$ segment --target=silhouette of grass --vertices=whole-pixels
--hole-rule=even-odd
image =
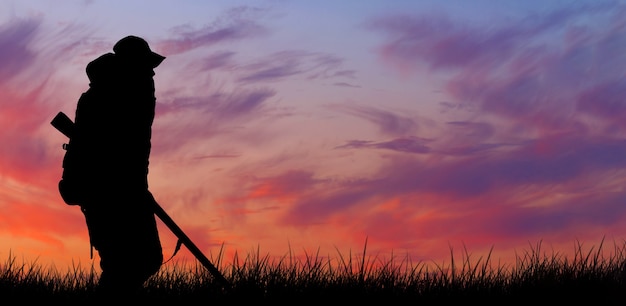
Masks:
[[[597,304],[620,304],[626,296],[626,242],[621,245],[615,243],[612,252],[606,252],[603,239],[599,246],[584,250],[581,243],[577,242],[573,257],[569,258],[557,252],[545,253],[540,242],[517,255],[513,264],[493,264],[491,251],[485,256],[474,260],[465,248],[459,261],[450,248],[450,262],[441,264],[423,262],[413,263],[408,255],[399,257],[393,254],[388,259],[367,255],[367,240],[362,252],[353,255],[351,251],[346,256],[338,251],[336,256],[322,256],[319,251],[296,256],[290,247],[287,254],[277,258],[262,254],[259,247],[242,258],[237,252],[229,262],[225,261],[222,250],[210,259],[234,286],[227,290],[221,287],[199,263],[188,264],[182,263],[167,264],[154,276],[146,282],[144,291],[136,297],[148,301],[221,305],[247,301],[280,304],[324,302],[333,303],[386,303],[400,301],[425,305],[458,302],[478,302],[482,304],[554,302],[577,302],[590,298]],[[93,267],[85,268],[75,264],[64,274],[53,268],[44,269],[35,263],[19,265],[13,255],[0,267],[0,295],[25,301],[32,300],[74,302],[82,303],[94,301],[97,276]]]

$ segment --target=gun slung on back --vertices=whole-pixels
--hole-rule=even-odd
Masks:
[[[220,282],[227,287],[231,287],[229,283],[219,271],[208,259],[191,240],[169,216],[157,202],[153,200],[154,209],[155,213],[168,227],[183,243],[210,273]],[[60,112],[51,120],[51,125],[69,138],[73,135],[74,127],[74,123],[64,112]]]
[[[63,134],[69,138],[73,135],[74,127],[74,123],[65,113],[61,112],[59,112],[53,119],[50,124]]]

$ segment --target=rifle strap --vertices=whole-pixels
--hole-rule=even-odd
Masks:
[[[182,240],[180,239],[178,239],[177,242],[175,249],[173,253],[170,258],[163,262],[163,264],[165,264],[171,260],[178,252],[180,249],[182,245]]]

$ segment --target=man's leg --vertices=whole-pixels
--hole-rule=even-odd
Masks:
[[[125,205],[114,205],[121,208],[116,211],[109,206],[105,209],[98,209],[92,214],[86,214],[90,230],[90,236],[93,232],[94,238],[92,242],[99,254],[102,272],[99,287],[103,292],[120,292],[127,293],[139,290],[147,279],[158,271],[163,261],[163,257],[154,214],[145,202],[145,197],[124,198]]]

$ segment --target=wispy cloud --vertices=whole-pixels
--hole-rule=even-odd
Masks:
[[[626,118],[626,81],[623,77],[603,84],[599,84],[580,93],[577,102],[577,109],[584,112],[624,127],[626,126],[625,120]],[[623,38],[626,38],[626,31]]]
[[[505,24],[472,24],[443,15],[437,16],[390,16],[377,19],[371,22],[370,29],[385,33],[386,41],[380,48],[380,57],[403,73],[410,73],[425,66],[433,73],[445,73],[451,77],[445,83],[445,91],[461,104],[474,104],[481,113],[497,115],[542,129],[559,129],[568,125],[581,123],[572,121],[577,111],[603,117],[607,112],[620,111],[619,95],[623,92],[622,85],[617,80],[623,77],[609,66],[626,66],[626,57],[615,56],[626,32],[619,15],[625,8],[608,3],[593,4],[577,5]],[[586,21],[589,15],[602,16],[603,22],[599,24],[590,24]]]
[[[40,204],[40,203],[35,204],[30,202],[14,203],[8,207],[4,207],[5,211],[0,218],[1,231],[13,235],[35,240],[46,243],[51,243],[62,249],[62,237],[72,237],[81,238],[83,228],[81,222],[82,216],[74,211],[54,209]]]
[[[346,82],[337,82],[332,85],[342,87],[356,88],[360,88],[362,87],[358,85],[354,85]]]
[[[213,97],[217,103],[216,114],[215,112],[216,117],[227,119],[247,114],[261,106],[262,104],[275,95],[275,91],[267,88],[260,88],[262,89],[248,90],[244,90],[239,92],[235,92],[227,94],[218,94]]]
[[[307,49],[295,49],[293,41],[315,32],[314,24],[290,24],[293,15],[277,6],[268,10],[241,5],[210,19],[189,13],[189,24],[159,23],[171,32],[151,34],[151,47],[169,57],[156,71],[157,115],[153,128],[150,180],[156,196],[204,250],[217,245],[219,239],[243,247],[258,243],[280,247],[276,241],[297,237],[297,244],[339,243],[343,246],[362,245],[365,235],[389,248],[407,248],[424,257],[448,258],[449,254],[435,254],[433,244],[447,252],[447,241],[464,241],[473,247],[517,246],[535,238],[575,236],[585,238],[593,234],[622,233],[626,219],[623,185],[626,181],[626,87],[620,67],[626,67],[626,8],[615,1],[590,2],[548,10],[559,3],[534,8],[531,14],[501,22],[486,14],[468,19],[444,13],[433,14],[430,5],[419,3],[414,15],[368,11],[366,6],[331,21],[384,13],[368,23],[367,33],[357,33],[343,46],[339,33],[350,33],[347,27],[307,42]],[[61,170],[63,137],[49,126],[50,118],[65,105],[73,110],[76,97],[88,87],[83,65],[103,52],[110,52],[115,39],[106,36],[127,28],[128,24],[111,22],[108,14],[87,25],[76,25],[43,12],[37,16],[10,19],[0,26],[0,142],[0,207],[0,233],[59,250],[78,240],[87,244],[81,212],[52,206],[63,205],[56,189]],[[176,244],[171,235],[163,235],[165,247]],[[396,79],[379,68],[400,72],[400,78]],[[86,16],[95,13],[93,5],[84,5]],[[371,45],[372,32],[379,35],[380,43]],[[381,62],[368,60],[374,50]]]
[[[483,154],[468,155],[464,158],[433,162],[439,159],[423,160],[406,156],[388,157],[389,162],[368,178],[359,180],[334,181],[332,188],[326,188],[327,192],[309,193],[294,205],[286,219],[293,220],[316,220],[321,223],[330,216],[342,213],[353,206],[368,209],[378,204],[381,199],[406,198],[420,199],[420,195],[436,196],[445,199],[446,204],[456,207],[464,202],[490,198],[485,205],[494,205],[492,201],[499,201],[503,205],[511,205],[528,204],[520,200],[529,189],[540,186],[546,190],[562,190],[564,195],[571,193],[569,197],[576,197],[576,190],[570,189],[586,178],[607,176],[607,173],[614,173],[609,177],[619,176],[618,169],[626,169],[626,157],[622,153],[626,148],[626,142],[621,140],[569,137],[555,139],[551,138],[524,143],[497,152],[483,152]],[[347,146],[356,147],[370,146],[374,147],[381,144],[366,142],[352,142]],[[480,206],[471,209],[481,210]]]
[[[231,67],[235,66],[233,59],[235,52],[231,51],[220,51],[222,52],[217,52],[207,57],[203,58],[200,62],[199,70],[200,69],[204,71],[208,71],[223,68]]]
[[[200,140],[207,141],[219,135],[232,133],[232,128],[236,126],[247,125],[272,115],[272,110],[267,108],[266,104],[275,96],[276,91],[269,88],[237,88],[239,89],[227,92],[216,89],[211,93],[205,96],[183,96],[178,90],[170,93],[161,99],[162,103],[158,103],[156,110],[160,122],[153,127],[155,134],[162,135],[160,140],[155,147],[154,154],[160,154],[180,149],[183,144]]]
[[[240,68],[244,71],[238,81],[244,83],[264,81],[273,81],[283,79],[298,74],[302,73],[306,70],[302,67],[302,57],[307,56],[307,52],[295,51],[284,51],[279,53],[270,55],[266,58],[258,60],[256,63],[246,65]]]
[[[268,34],[268,29],[260,24],[258,20],[261,9],[250,7],[238,7],[229,10],[210,24],[198,29],[189,25],[184,25],[171,29],[171,38],[165,39],[157,43],[157,49],[165,55],[172,55],[189,51],[193,49],[215,45],[221,43],[231,42],[243,39],[254,38]]]
[[[254,176],[246,175],[238,178],[236,184],[240,187],[235,190],[229,191],[232,193],[223,196],[217,201],[224,218],[232,220],[237,223],[241,223],[250,215],[265,211],[279,209],[284,211],[284,205],[297,201],[313,193],[324,180],[314,177],[313,172],[304,170],[288,170],[273,176]],[[226,203],[224,206],[219,203]]]
[[[36,18],[31,19],[15,19],[11,20],[7,23],[0,26],[0,49],[3,50],[0,56],[0,80],[5,80],[9,77],[20,72],[26,67],[32,64],[36,58],[36,54],[31,45],[37,33],[42,19]]]
[[[351,148],[353,149],[366,148],[370,148],[383,149],[401,152],[420,154],[428,153],[431,152],[431,148],[427,144],[431,140],[416,138],[418,137],[409,137],[405,138],[398,138],[383,142],[375,142],[371,141],[355,140],[349,141],[345,144],[337,147],[339,149]]]
[[[371,29],[387,33],[388,41],[380,49],[381,55],[388,59],[415,69],[420,61],[424,61],[433,70],[452,68],[456,69],[472,67],[476,69],[482,66],[486,70],[493,70],[497,67],[506,65],[510,62],[502,59],[513,59],[525,51],[544,45],[545,41],[538,40],[548,33],[560,34],[566,24],[570,24],[578,18],[583,18],[589,14],[601,14],[614,9],[614,5],[608,5],[604,3],[600,3],[593,5],[583,4],[560,9],[549,13],[537,14],[531,17],[504,24],[472,24],[463,20],[452,20],[450,16],[444,14],[432,15],[399,15],[382,17],[371,21],[367,26]]]
[[[179,92],[170,93],[162,99],[168,101],[157,105],[157,113],[164,116],[171,113],[184,112],[200,113],[211,116],[216,120],[229,120],[235,117],[243,116],[250,113],[255,110],[259,109],[263,103],[276,94],[273,89],[267,88],[246,89],[242,88],[241,89],[229,92],[224,92],[217,89],[212,94],[205,96],[178,96]],[[175,96],[170,99],[170,95]]]
[[[242,83],[265,82],[269,82],[281,80],[288,78],[292,79],[296,76],[311,80],[316,79],[346,78],[353,79],[356,73],[352,70],[345,70],[342,66],[344,60],[337,56],[331,54],[298,50],[288,50],[273,53],[248,64],[240,65],[239,70],[240,77],[237,80]]]
[[[50,152],[48,142],[41,128],[49,127],[49,122],[58,110],[50,96],[60,91],[57,87],[64,83],[57,74],[57,69],[61,63],[66,64],[76,52],[72,48],[79,44],[86,34],[86,29],[71,24],[49,29],[43,26],[44,20],[42,16],[23,19],[11,19],[0,27],[0,46],[3,51],[0,55],[0,105],[3,109],[0,113],[0,130],[5,132],[0,134],[0,142],[11,144],[0,148],[0,166],[4,175],[21,182],[28,182],[36,186],[41,186],[52,180],[60,166],[50,158],[59,154],[61,149],[57,152]]]
[[[329,106],[331,109],[349,114],[366,120],[377,125],[382,133],[393,136],[413,135],[417,131],[418,123],[412,118],[394,113],[395,112],[380,109],[373,107],[356,105],[342,104],[334,104]]]

